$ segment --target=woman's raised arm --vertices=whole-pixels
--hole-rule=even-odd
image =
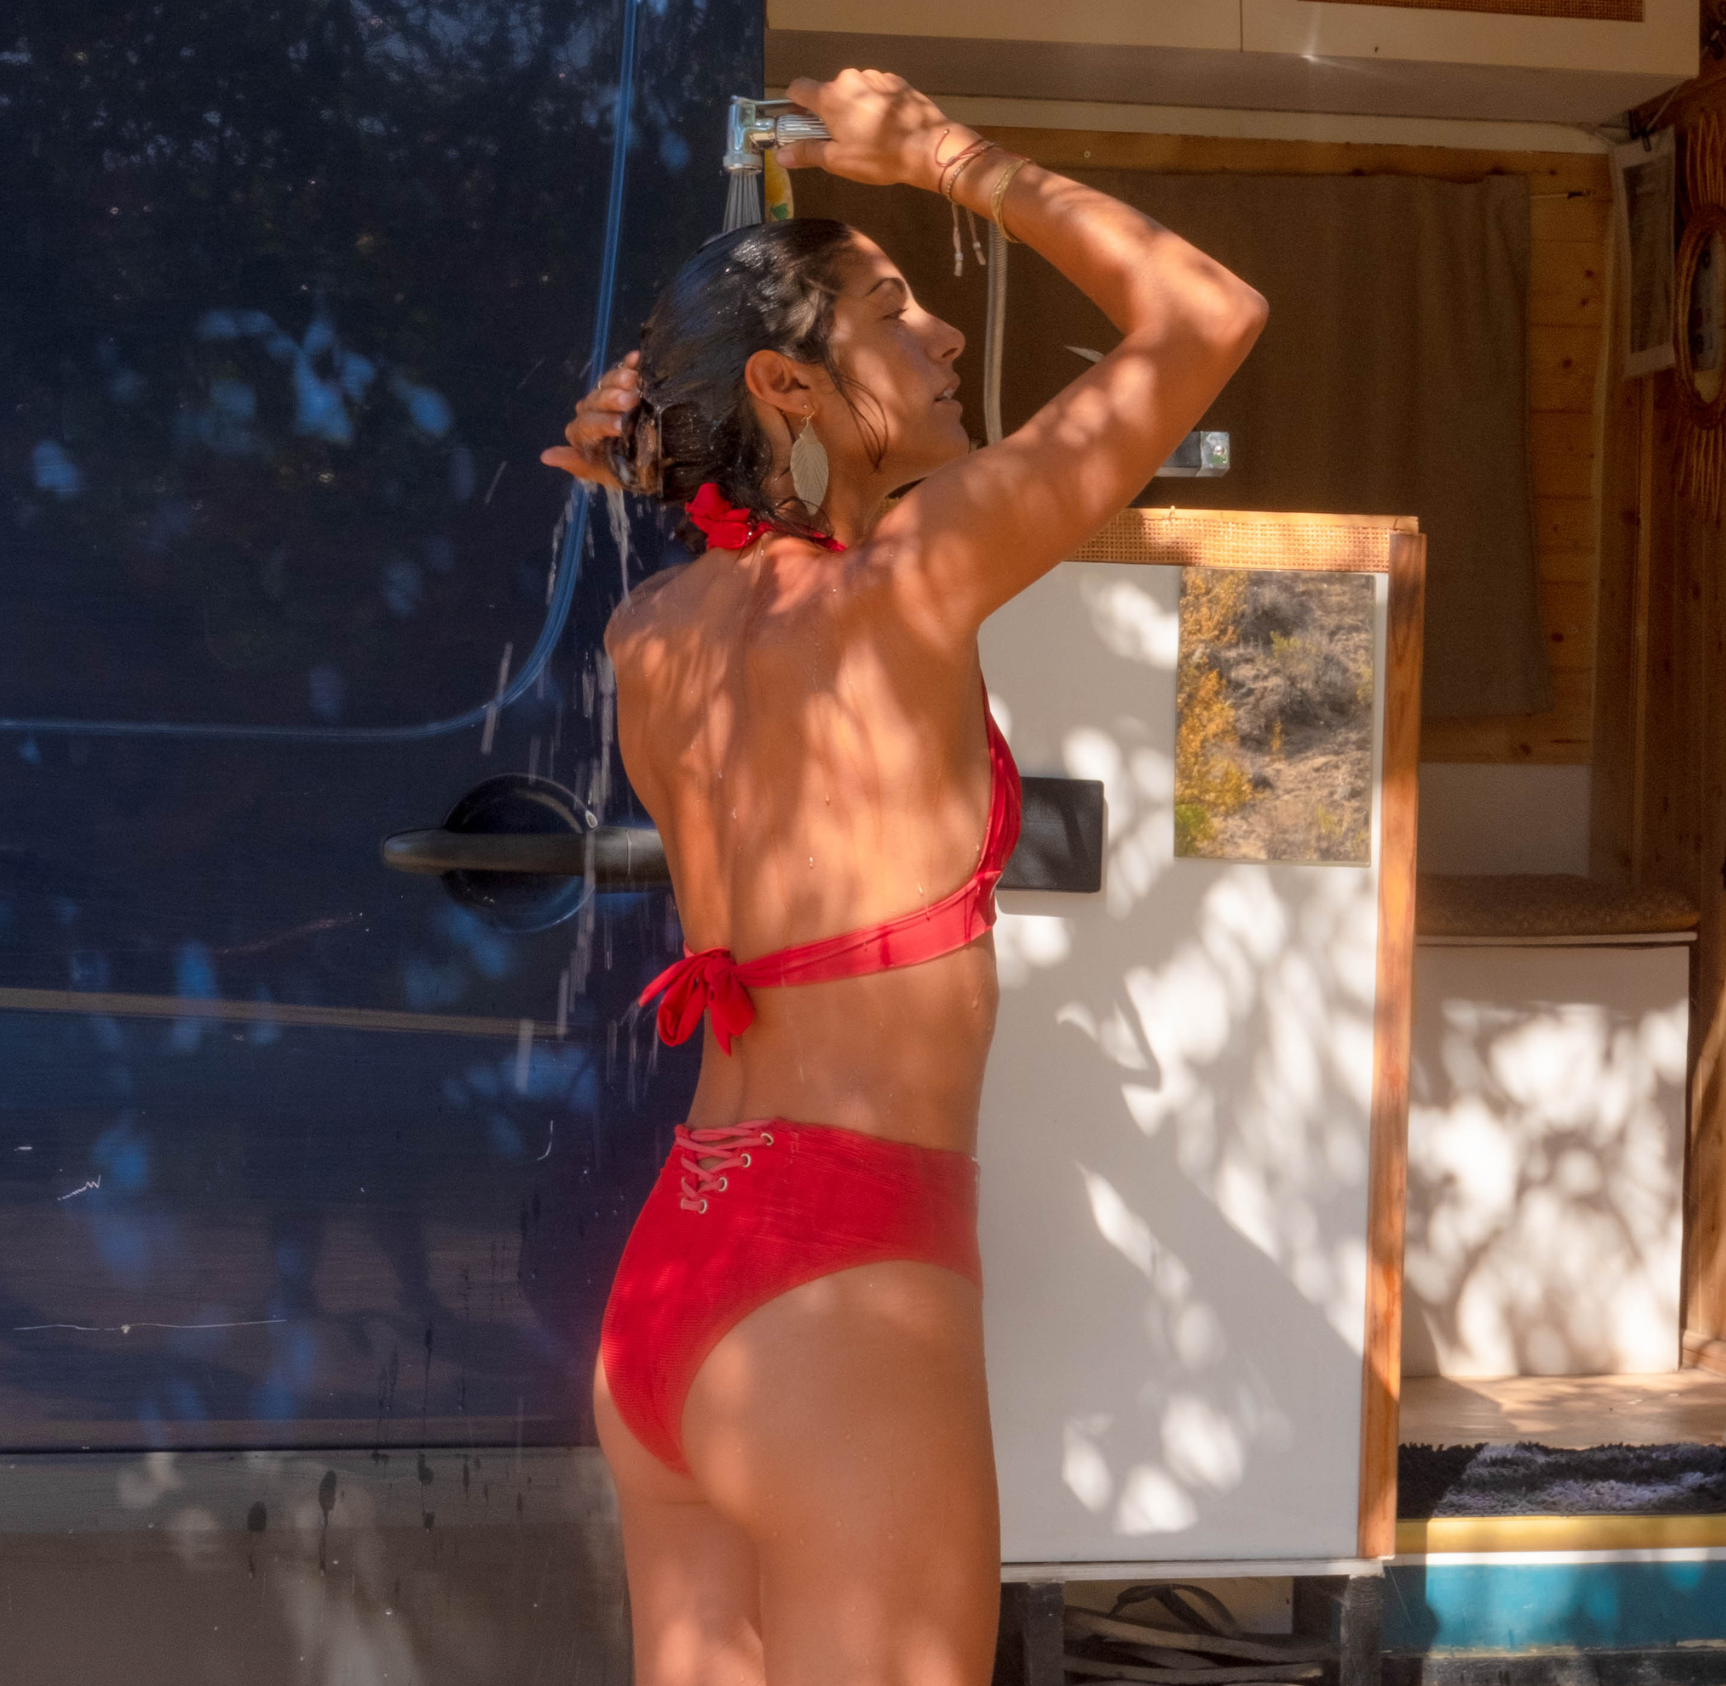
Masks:
[[[1099,306],[1122,335],[1120,343],[1003,441],[936,470],[881,521],[871,539],[913,592],[913,613],[952,636],[969,637],[987,615],[1073,551],[1137,494],[1204,413],[1249,352],[1268,317],[1266,302],[1254,289],[1186,241],[1118,200],[1025,162],[996,194],[1013,155],[990,149],[960,174],[953,197],[981,216],[996,210],[1013,237],[1038,252]],[[896,77],[852,70],[829,83],[794,81],[789,96],[821,115],[835,138],[782,150],[783,161],[867,181],[936,188],[940,164],[977,138]]]

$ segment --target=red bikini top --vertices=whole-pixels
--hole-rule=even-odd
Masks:
[[[985,720],[991,767],[991,805],[979,866],[965,884],[935,904],[878,925],[739,962],[723,947],[685,955],[646,986],[637,1001],[642,1006],[662,995],[656,1019],[660,1038],[670,1046],[684,1042],[710,1009],[716,1038],[723,1052],[756,1018],[749,988],[834,981],[919,964],[964,947],[993,926],[996,916],[994,889],[1018,840],[1021,822],[1020,777],[1007,744],[989,711],[985,694]],[[717,549],[743,549],[771,526],[728,502],[715,484],[706,483],[685,507],[692,521]],[[829,549],[844,550],[838,540],[820,540]]]
[[[979,867],[962,886],[934,904],[877,925],[738,962],[724,947],[686,954],[647,985],[638,1000],[643,1007],[662,994],[657,1016],[659,1036],[669,1045],[680,1044],[692,1034],[705,1012],[711,1009],[715,1035],[723,1052],[756,1018],[749,988],[815,983],[857,977],[928,961],[964,947],[993,926],[996,918],[994,890],[1018,839],[1021,820],[1021,786],[1012,753],[984,703],[991,768],[991,805]]]

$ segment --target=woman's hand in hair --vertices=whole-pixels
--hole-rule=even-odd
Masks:
[[[799,77],[786,89],[790,98],[820,116],[833,139],[799,142],[777,149],[778,160],[787,168],[818,167],[832,174],[872,185],[907,185],[935,189],[941,166],[977,138],[973,131],[946,118],[933,101],[893,73],[851,69],[826,83]]]
[[[616,489],[619,484],[609,461],[608,446],[624,432],[629,415],[640,403],[639,352],[632,352],[606,372],[597,385],[581,399],[565,432],[566,446],[550,448],[541,453],[541,462],[585,481]]]

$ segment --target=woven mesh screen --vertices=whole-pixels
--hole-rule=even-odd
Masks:
[[[1526,16],[1638,23],[1644,21],[1644,0],[1353,0],[1353,3],[1413,9],[1446,10]]]
[[[1414,531],[1414,521],[1389,519],[1370,524],[1348,524],[1320,517],[1276,514],[1241,514],[1201,510],[1129,509],[1117,516],[1072,556],[1072,560],[1225,567],[1388,572],[1391,536],[1397,530]]]

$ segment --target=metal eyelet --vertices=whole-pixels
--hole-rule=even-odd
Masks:
[[[704,1197],[699,1203],[697,1207],[698,1214],[705,1214],[708,1209],[708,1203]]]
[[[716,1186],[718,1192],[725,1192],[728,1187],[728,1177],[721,1176]]]
[[[774,1144],[774,1138],[771,1133],[763,1133],[762,1138],[763,1145],[770,1146]]]
[[[747,1168],[751,1166],[752,1162],[750,1154],[746,1151],[741,1156],[741,1163],[743,1167]]]

